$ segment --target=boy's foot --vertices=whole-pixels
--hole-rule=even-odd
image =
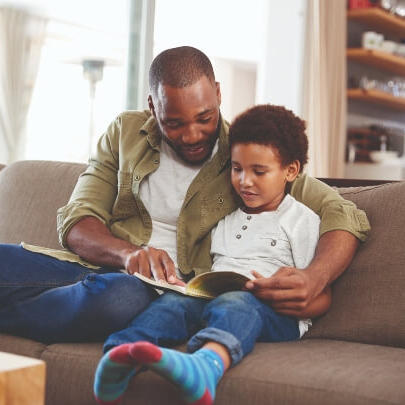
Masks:
[[[105,354],[100,361],[96,370],[94,384],[94,395],[97,402],[104,405],[114,405],[119,404],[131,378],[137,373],[137,364],[131,356],[129,351],[132,344],[123,344],[112,349]]]
[[[149,367],[149,368],[178,386],[182,391],[184,400],[187,404],[200,405],[211,405],[214,401],[216,388],[217,384],[224,372],[224,365],[220,356],[214,351],[207,349],[201,349],[192,354],[187,354],[173,350],[159,347],[148,342],[137,342],[132,344],[129,350],[132,358],[139,364],[143,364]]]

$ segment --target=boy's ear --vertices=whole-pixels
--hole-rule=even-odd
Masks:
[[[289,182],[291,182],[295,180],[295,179],[298,175],[300,171],[300,162],[297,160],[296,160],[291,163],[287,165],[286,181]]]

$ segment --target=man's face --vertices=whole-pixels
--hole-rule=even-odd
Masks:
[[[149,96],[149,107],[158,124],[160,130],[165,139],[182,159],[188,163],[199,164],[209,158],[218,136],[219,126],[219,110],[221,99],[219,83],[212,83],[206,76],[202,76],[198,81],[188,87],[178,88],[160,84],[155,95]]]

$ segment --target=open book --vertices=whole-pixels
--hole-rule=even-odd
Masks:
[[[185,286],[181,286],[170,284],[164,281],[157,281],[153,279],[150,279],[138,273],[132,274],[145,282],[158,289],[165,290],[169,290],[186,295],[210,299],[214,298],[223,293],[230,291],[241,290],[250,278],[242,274],[230,271],[214,271],[200,274],[188,281],[188,282]]]

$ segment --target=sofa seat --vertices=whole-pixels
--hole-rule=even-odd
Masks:
[[[404,403],[405,395],[405,351],[398,348],[325,339],[304,339],[299,342],[268,344],[258,343],[251,354],[237,367],[229,371],[218,387],[216,403],[237,405],[282,404],[322,404],[344,405],[397,404]],[[2,335],[0,350],[18,352],[32,355],[47,362],[47,403],[56,405],[83,404],[95,404],[92,395],[92,380],[87,377],[93,374],[99,360],[102,349],[102,343],[52,344],[48,346],[26,339]],[[178,395],[174,387],[151,372],[145,372],[136,377],[131,383],[123,401],[122,405],[139,405],[152,404],[178,405]],[[82,397],[85,391],[87,398]]]

